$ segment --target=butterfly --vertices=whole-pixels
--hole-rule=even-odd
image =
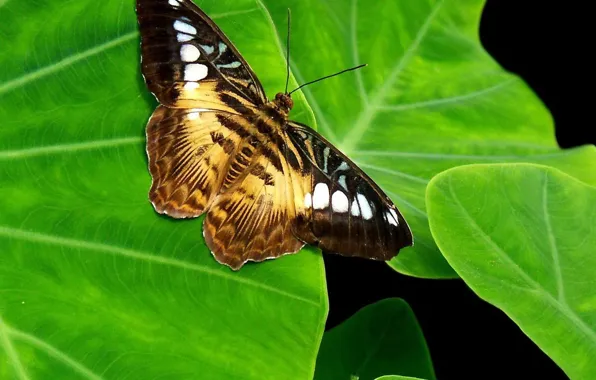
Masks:
[[[269,101],[256,75],[237,49],[212,20],[190,0],[137,0],[136,8],[141,36],[141,70],[147,86],[159,102],[146,127],[148,166],[153,181],[148,195],[156,211],[174,218],[194,218],[206,213],[203,224],[205,242],[217,261],[238,271],[248,260],[258,262],[297,252],[306,244],[320,247],[322,251],[379,260],[391,260],[402,248],[413,245],[412,233],[404,218],[383,191],[353,162],[312,128],[288,119],[294,102],[287,90]]]

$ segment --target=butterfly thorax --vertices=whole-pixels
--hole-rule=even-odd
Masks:
[[[266,103],[259,107],[260,112],[257,112],[254,116],[253,122],[261,134],[271,136],[272,133],[276,134],[279,133],[279,129],[287,125],[289,113],[293,106],[293,101],[289,95],[282,93],[278,93],[274,100]]]

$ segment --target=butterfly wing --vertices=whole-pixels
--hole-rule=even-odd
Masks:
[[[137,0],[136,8],[141,36],[142,72],[149,89],[163,105],[182,108],[207,107],[236,112],[240,109],[265,103],[266,97],[262,87],[253,71],[229,40],[212,20],[190,0]]]
[[[388,260],[397,255],[400,249],[413,245],[412,233],[404,218],[391,201],[375,183],[347,157],[315,131],[302,124],[290,122],[287,129],[288,147],[286,151],[287,162],[295,162],[296,169],[291,172],[291,181],[302,190],[295,200],[297,213],[294,225],[295,236],[306,243],[320,247],[324,251],[349,256],[357,256],[379,260]]]
[[[155,95],[161,104],[154,112],[147,126],[147,151],[149,158],[149,167],[153,180],[149,196],[157,211],[177,218],[196,217],[209,207],[215,196],[226,183],[227,174],[244,138],[246,138],[250,127],[242,116],[252,114],[258,106],[266,101],[263,90],[254,73],[233,45],[211,19],[190,0],[137,0],[136,8],[141,35],[142,71],[148,87]]]
[[[405,220],[390,200],[372,180],[350,160],[322,137],[307,126],[291,122],[285,132],[272,138],[269,144],[263,144],[237,164],[241,175],[215,199],[207,214],[204,224],[204,233],[207,244],[217,260],[237,270],[247,261],[261,261],[297,251],[306,243],[317,246],[328,252],[380,260],[388,260],[397,255],[400,249],[413,244],[411,232]]]
[[[153,180],[149,195],[156,211],[178,218],[196,217],[202,214],[223,186],[230,180],[228,175],[233,159],[238,153],[246,134],[241,123],[247,123],[242,116],[222,111],[205,109],[178,109],[158,106],[147,125],[147,150],[149,158],[149,167]]]
[[[289,178],[289,168],[282,156],[278,145],[264,143],[250,147],[246,146],[241,149],[246,153],[234,161],[240,176],[215,199],[206,216],[203,229],[206,242],[216,259],[236,270],[248,261],[261,261],[297,251],[305,244],[294,236],[293,225],[296,215],[293,186]]]

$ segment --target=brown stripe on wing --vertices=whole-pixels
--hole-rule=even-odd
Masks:
[[[289,168],[277,146],[263,143],[252,154],[252,160],[227,188],[215,200],[207,213],[204,223],[204,234],[206,242],[217,261],[237,270],[248,261],[261,261],[297,251],[305,244],[294,236],[292,226],[296,213],[295,208],[294,189],[288,174]],[[276,156],[276,161],[270,158]]]
[[[149,195],[156,211],[177,218],[197,217],[203,213],[218,192],[228,171],[230,161],[241,141],[241,137],[221,124],[217,118],[223,113],[214,110],[173,109],[158,105],[147,126],[147,151],[149,159],[149,168],[152,178],[152,184]]]

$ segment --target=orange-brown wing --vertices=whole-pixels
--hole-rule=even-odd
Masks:
[[[253,71],[231,42],[211,19],[190,0],[137,0],[136,9],[141,37],[142,72],[148,87],[161,104],[171,107],[182,108],[206,107],[223,110],[230,112],[262,104],[267,101],[262,87]]]
[[[289,167],[276,144],[257,146],[243,162],[237,162],[240,174],[235,182],[217,197],[208,211],[204,223],[204,234],[206,242],[217,261],[227,265],[236,270],[248,261],[262,261],[298,251],[305,244],[294,236],[292,229],[296,214],[294,195],[294,189],[288,175]]]
[[[150,192],[150,199],[156,211],[177,218],[198,217],[207,208],[224,184],[233,160],[238,151],[245,134],[241,129],[241,122],[229,122],[243,117],[225,112],[203,109],[173,109],[158,105],[147,126],[147,151],[149,159],[149,169],[153,180]]]

